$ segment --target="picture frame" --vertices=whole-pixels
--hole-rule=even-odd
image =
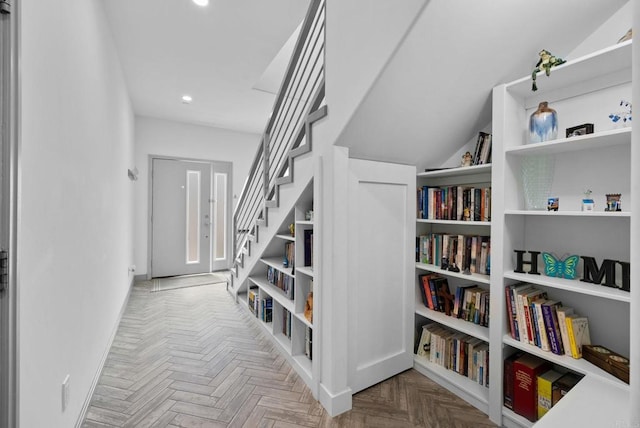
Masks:
[[[594,125],[590,123],[586,123],[584,124],[572,127],[566,129],[566,138],[577,136],[585,135],[594,133]]]

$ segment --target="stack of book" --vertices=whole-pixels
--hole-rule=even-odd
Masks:
[[[260,312],[261,316],[261,320],[266,323],[268,323],[272,322],[273,301],[271,297],[269,297],[261,299],[261,308]]]
[[[504,364],[503,390],[504,400],[504,406],[533,422],[537,421],[546,413],[579,382],[581,376],[553,366],[547,361],[529,354],[518,352],[505,359]]]
[[[461,271],[467,270],[471,273],[486,274],[490,274],[490,236],[482,236],[459,235],[436,233],[430,233],[416,237],[416,261],[421,263],[430,264],[446,269],[450,268],[454,266]]]
[[[481,385],[489,387],[489,348],[488,343],[476,338],[435,323],[424,325],[416,351],[417,355],[427,359],[431,363],[439,365],[448,370],[454,371]]]
[[[283,291],[286,296],[290,299],[294,299],[294,278],[270,266],[269,266],[267,270],[267,279],[269,283],[275,286]]]
[[[435,273],[419,275],[418,286],[425,306],[432,310],[442,312],[449,316],[462,319],[483,326],[488,327],[489,323],[490,303],[490,295],[489,291],[475,285],[456,287],[455,294],[451,294],[447,278]]]
[[[582,357],[582,345],[591,344],[590,337],[588,319],[575,313],[574,308],[564,307],[560,301],[550,299],[547,292],[533,285],[525,283],[519,283],[505,287],[506,296],[507,318],[509,322],[509,330],[512,338],[558,355],[568,355],[577,359]]]
[[[417,189],[417,218],[421,219],[442,220],[473,221],[490,221],[491,217],[491,187],[447,186],[438,187],[426,185]]]

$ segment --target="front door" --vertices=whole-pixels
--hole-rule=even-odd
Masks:
[[[210,200],[212,163],[157,158],[152,160],[152,242],[151,267],[152,277],[159,277],[211,272],[211,225],[212,213]]]

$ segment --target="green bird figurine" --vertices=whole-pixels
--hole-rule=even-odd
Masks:
[[[537,91],[537,87],[536,80],[537,74],[543,70],[545,71],[546,76],[550,76],[550,71],[553,66],[561,65],[567,61],[553,55],[548,51],[543,49],[539,53],[540,58],[537,63],[532,73],[532,91]]]

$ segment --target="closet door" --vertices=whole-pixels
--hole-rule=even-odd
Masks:
[[[349,259],[348,264],[349,356],[349,385],[354,393],[395,375],[413,366],[413,291],[414,271],[416,169],[412,166],[349,159],[348,244]]]

